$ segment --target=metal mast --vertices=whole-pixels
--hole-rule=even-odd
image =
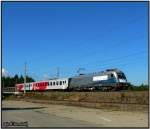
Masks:
[[[24,95],[26,92],[26,87],[25,89],[26,83],[26,75],[27,71],[26,73],[27,67],[26,69],[27,65],[26,67],[27,63],[25,62],[24,75]]]

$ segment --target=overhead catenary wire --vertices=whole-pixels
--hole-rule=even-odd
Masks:
[[[110,64],[110,63],[105,64],[107,63],[103,64],[102,62],[99,67],[99,71],[101,69],[102,70],[103,69],[110,68],[110,66],[124,66],[129,65],[129,64],[134,62],[135,64],[139,62],[137,61],[141,61],[143,59],[141,58],[134,58],[136,59],[131,58],[131,60],[126,61],[128,62],[118,61],[118,59],[116,63],[116,61]],[[37,68],[37,72],[38,74],[38,70]],[[123,57],[122,59],[124,60]],[[91,65],[93,65],[92,63]],[[64,67],[63,69],[65,69]],[[44,71],[43,73],[45,73]],[[135,61],[136,61],[136,62],[135,63]],[[142,61],[142,63],[143,63],[143,62]],[[76,66],[76,68],[77,68],[77,67]],[[87,69],[88,71],[88,68]],[[48,74],[48,71],[47,72]]]
[[[132,19],[126,22],[128,23],[127,25],[126,23],[126,27],[128,24],[132,24],[132,23],[136,24],[139,20],[142,20],[143,15],[140,16],[140,17],[133,19]],[[40,59],[41,60],[47,60],[48,57],[49,59],[49,55],[46,56],[45,54],[44,56],[38,57],[33,59],[33,58],[28,60],[29,62],[32,61],[30,62],[35,61]],[[110,28],[113,29],[115,27],[115,30],[118,30],[124,27],[125,25],[123,26],[121,25],[116,24],[118,25],[116,26],[114,26]],[[83,59],[87,57],[87,56],[91,56],[92,54],[96,53],[96,51],[94,52],[92,51],[91,53],[90,51],[88,52],[89,54],[86,53],[86,55],[83,55]],[[112,43],[112,47],[111,48],[115,46],[117,46],[121,43],[117,43],[117,45],[115,42],[115,44],[111,42],[110,44],[109,42],[109,46],[111,46]],[[78,48],[82,46],[82,43],[78,44],[74,44],[77,46],[78,46]],[[109,34],[105,35],[105,34],[101,36],[103,38],[107,36]],[[100,49],[100,51],[106,51],[105,47],[104,49]],[[82,58],[82,55],[80,55],[80,58]],[[135,39],[138,40],[138,38]],[[70,60],[71,59],[67,60],[70,61]],[[124,28],[125,29],[128,27]],[[109,33],[111,32],[106,32]]]

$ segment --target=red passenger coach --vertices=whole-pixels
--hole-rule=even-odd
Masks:
[[[33,89],[31,90],[43,91],[48,90],[48,82],[46,81],[42,82],[34,82],[33,85]]]
[[[67,89],[68,85],[68,78],[64,78],[62,79],[53,79],[46,81],[36,82],[26,83],[25,86],[25,90],[28,91],[43,91],[56,89],[55,90]],[[19,92],[23,92],[24,90],[24,83],[20,84],[16,84],[16,87]]]
[[[28,91],[43,91],[48,90],[48,81],[44,81],[42,82],[38,82],[26,83],[25,90]],[[24,84],[16,84],[16,86],[17,90],[21,92],[24,91]]]
[[[24,89],[24,84],[17,84],[16,87],[18,91],[23,91]]]

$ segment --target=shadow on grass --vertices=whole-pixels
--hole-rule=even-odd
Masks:
[[[29,110],[38,109],[47,108],[45,107],[32,107],[20,108],[12,108],[6,107],[8,108],[4,107],[6,108],[2,107],[2,111],[15,110]]]

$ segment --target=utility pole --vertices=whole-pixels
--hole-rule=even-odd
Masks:
[[[3,90],[5,88],[4,85],[4,76],[2,81],[3,83]]]
[[[15,92],[17,92],[17,87],[15,85]],[[17,77],[15,81],[16,81],[16,85],[17,83]]]
[[[59,72],[59,67],[57,67],[57,78],[59,78],[60,70]]]
[[[27,65],[25,61],[25,65],[24,71],[25,69],[24,74],[25,74],[24,77],[24,95],[26,92],[26,88],[25,90],[26,82],[26,71],[27,69],[26,66],[27,68],[26,64]]]

